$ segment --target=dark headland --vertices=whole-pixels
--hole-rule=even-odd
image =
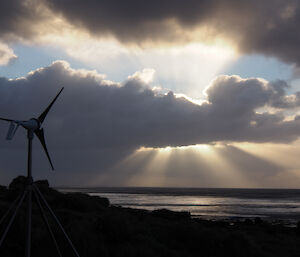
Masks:
[[[99,256],[108,257],[149,257],[170,256],[174,257],[203,256],[259,257],[290,256],[300,256],[300,224],[295,228],[271,224],[260,219],[242,221],[233,223],[222,221],[209,221],[198,219],[192,219],[189,213],[164,210],[149,211],[111,206],[108,199],[81,193],[61,193],[49,187],[48,181],[35,182],[55,212],[75,245],[81,257],[94,257]],[[39,213],[38,207],[34,203],[33,208],[32,241],[32,256],[47,257],[58,256],[56,250]],[[25,219],[26,215],[25,204],[20,210],[11,229],[0,250],[0,257],[24,256]],[[0,219],[23,188],[25,181],[25,177],[18,177],[12,181],[8,188],[0,185]],[[69,257],[74,256],[69,246],[61,233],[55,226],[54,222],[49,218],[63,255]],[[8,221],[6,220],[0,227],[1,236]]]

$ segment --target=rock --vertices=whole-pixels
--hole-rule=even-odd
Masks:
[[[299,237],[300,235],[300,221],[297,222],[296,233]]]
[[[24,176],[19,176],[14,179],[13,180],[9,185],[9,190],[16,191],[20,191],[24,189],[26,185],[27,181],[27,178]]]
[[[58,197],[56,199],[57,204],[63,207],[77,211],[82,212],[90,212],[100,210],[103,208],[109,207],[109,200],[106,198],[104,198],[96,196],[90,196],[86,194],[80,193],[68,193],[66,194],[62,194]]]
[[[256,225],[260,225],[263,224],[263,220],[259,217],[256,217],[254,221],[254,222]]]
[[[48,180],[39,180],[34,183],[40,188],[49,189],[49,184]]]
[[[244,224],[249,225],[253,225],[253,221],[251,219],[247,218],[246,218],[244,222]]]
[[[189,212],[181,211],[183,212],[177,212],[166,209],[160,209],[152,211],[152,216],[163,218],[175,220],[182,219],[190,219],[191,216]]]
[[[0,185],[0,192],[1,194],[7,191],[7,188],[4,186]]]

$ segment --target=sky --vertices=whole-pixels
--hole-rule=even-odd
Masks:
[[[35,179],[48,179],[52,185],[83,186],[218,187],[251,188],[300,188],[300,35],[298,31],[300,23],[300,3],[296,0],[193,0],[179,1],[155,0],[149,1],[127,0],[13,0],[0,2],[0,117],[21,120],[37,117],[47,106],[63,86],[63,92],[49,113],[43,125],[48,149],[55,168],[53,173],[38,139],[34,141],[33,174]],[[0,122],[0,184],[7,184],[17,175],[26,174],[26,132],[20,127],[12,141],[5,140],[9,124]]]

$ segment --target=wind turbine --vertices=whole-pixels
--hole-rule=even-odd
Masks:
[[[12,140],[19,126],[20,126],[27,130],[28,148],[27,175],[27,181],[26,186],[24,190],[19,196],[12,204],[8,210],[4,215],[0,221],[0,225],[2,223],[11,211],[15,208],[15,210],[0,240],[0,248],[4,240],[26,195],[27,197],[26,239],[25,257],[30,257],[31,251],[31,232],[32,210],[32,192],[34,193],[35,197],[45,224],[51,236],[59,256],[61,257],[62,255],[58,245],[48,221],[45,214],[44,209],[41,203],[40,198],[62,231],[74,252],[77,257],[80,257],[74,246],[68,236],[58,219],[41,193],[39,189],[34,183],[32,175],[32,141],[35,134],[42,145],[52,169],[55,170],[53,165],[45,143],[44,130],[42,127],[42,125],[48,113],[59,96],[64,88],[62,88],[55,97],[46,109],[42,112],[38,118],[32,118],[28,120],[15,120],[4,118],[0,118],[2,120],[10,123],[10,124],[6,138],[8,140]]]

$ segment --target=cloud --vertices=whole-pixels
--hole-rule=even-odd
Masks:
[[[212,43],[222,41],[228,42],[244,54],[258,53],[270,56],[274,56],[286,62],[300,65],[300,37],[298,31],[300,16],[300,3],[296,0],[274,0],[270,1],[248,0],[244,1],[232,0],[206,0],[202,1],[188,0],[183,2],[179,0],[170,1],[164,0],[156,0],[147,2],[135,0],[124,1],[120,0],[114,1],[49,0],[40,1],[34,0],[22,1],[18,0],[0,2],[0,32],[2,40],[10,40],[21,39],[39,41],[46,41],[58,35],[63,36],[67,31],[76,37],[80,31],[84,33],[88,32],[93,38],[117,38],[122,44],[138,46],[159,45],[163,44],[172,45],[180,45],[193,42],[201,42]]]
[[[0,66],[2,65],[6,65],[11,61],[17,58],[17,57],[14,53],[12,49],[7,46],[7,45],[0,42]]]
[[[41,1],[33,0],[25,0],[27,1],[19,0],[13,0],[9,1],[0,1],[0,31],[1,39],[9,41],[19,39],[29,39],[37,36],[39,32],[34,29],[39,25],[43,23],[48,15],[44,9]]]
[[[210,103],[215,103],[226,108],[229,107],[236,110],[244,110],[252,111],[265,105],[276,108],[281,109],[295,108],[300,106],[300,91],[293,94],[287,95],[285,91],[291,87],[284,81],[280,80],[269,82],[260,78],[253,78],[243,79],[240,77],[235,75],[231,76],[222,75],[222,76],[217,77],[205,91],[207,98]],[[232,102],[232,98],[236,99],[236,102]]]
[[[296,0],[288,0],[256,1],[220,0],[199,1],[191,0],[186,1],[176,0],[171,2],[166,0],[156,0],[145,3],[137,0],[123,1],[88,1],[46,0],[47,4],[50,9],[64,17],[68,22],[88,31],[93,35],[102,37],[111,36],[118,38],[123,43],[135,44],[154,43],[180,44],[192,41],[213,41],[218,38],[222,38],[230,42],[244,53],[260,53],[277,57],[286,62],[300,64],[299,46],[300,37],[298,31],[300,16],[300,3]]]
[[[102,172],[132,153],[140,147],[151,147],[184,146],[196,144],[220,142],[290,142],[297,139],[300,134],[300,120],[298,116],[289,120],[285,119],[283,108],[287,110],[299,105],[298,94],[292,95],[286,95],[287,84],[281,81],[271,82],[256,78],[244,79],[237,76],[221,76],[215,79],[206,90],[207,101],[201,105],[196,104],[183,97],[177,97],[171,91],[167,94],[161,94],[155,91],[140,78],[145,72],[137,73],[121,84],[106,80],[105,76],[94,71],[72,69],[65,61],[56,61],[52,65],[32,71],[25,77],[14,79],[0,78],[0,117],[4,117],[16,119],[25,119],[38,116],[61,87],[65,87],[64,92],[51,111],[45,122],[46,138],[56,167],[67,173],[74,173],[74,180],[80,181],[86,179],[83,171],[88,172],[91,179],[94,175]],[[13,143],[4,140],[8,124],[2,123],[0,127],[0,134],[3,138],[0,150],[2,156],[6,156],[1,169],[12,170],[23,169],[25,163],[13,161],[25,151],[25,133],[20,128]],[[35,163],[36,170],[48,170],[48,164],[40,146],[36,142]],[[256,109],[270,107],[280,111],[272,113],[266,111],[258,113]]]
[[[150,84],[148,83],[152,82],[154,77],[155,71],[154,69],[147,68],[136,72],[132,75],[127,78],[130,80],[139,80],[143,83]]]

